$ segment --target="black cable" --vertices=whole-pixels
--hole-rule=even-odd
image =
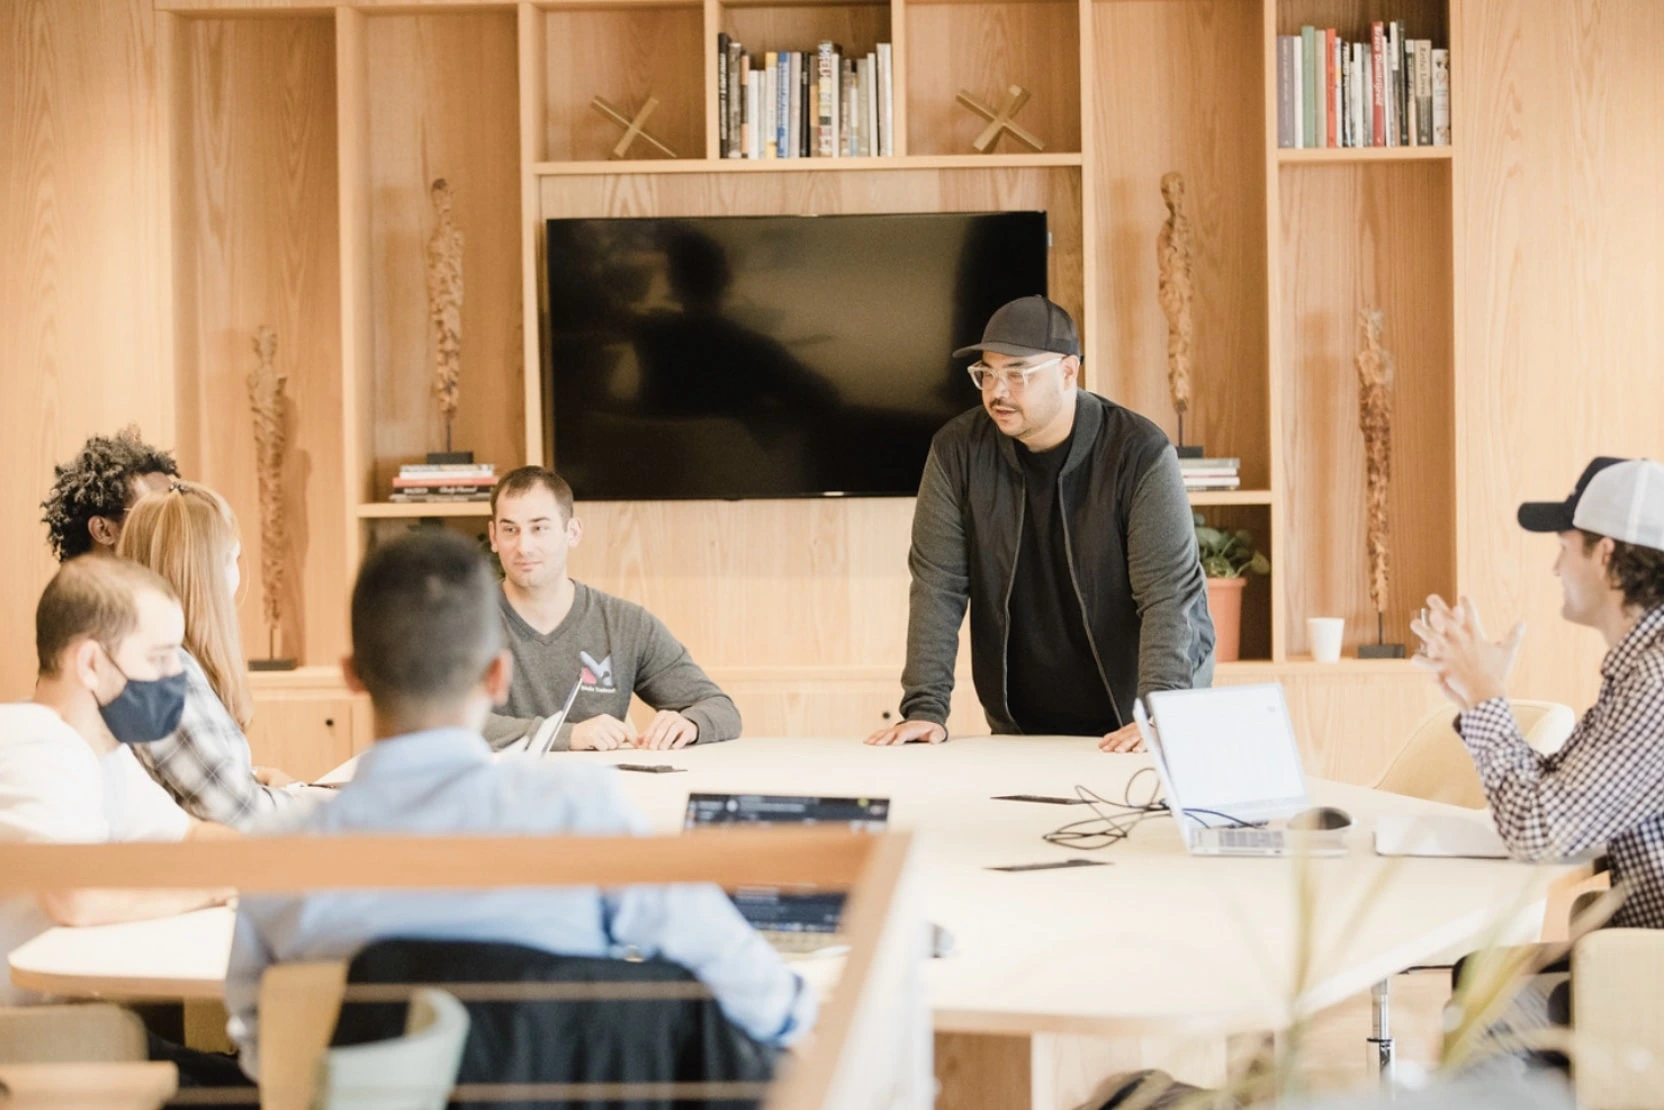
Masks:
[[[1136,826],[1149,818],[1167,814],[1167,806],[1155,801],[1155,791],[1145,802],[1133,802],[1132,797],[1133,785],[1141,775],[1151,772],[1145,767],[1128,779],[1121,802],[1115,802],[1082,785],[1075,785],[1076,794],[1093,811],[1093,816],[1070,822],[1043,835],[1045,842],[1082,850],[1095,850],[1110,846],[1127,838]]]
[[[1160,787],[1158,781],[1145,801],[1133,801],[1133,786],[1144,775],[1154,775],[1154,768],[1144,767],[1127,780],[1121,802],[1115,802],[1078,783],[1074,788],[1078,797],[1092,810],[1094,816],[1067,823],[1043,835],[1044,842],[1081,850],[1097,850],[1111,846],[1127,839],[1138,825],[1151,818],[1172,814],[1165,802],[1156,800]],[[1199,814],[1220,819],[1237,828],[1256,827],[1263,824],[1247,821],[1218,811],[1186,808],[1182,813],[1205,828],[1214,827],[1194,816]]]

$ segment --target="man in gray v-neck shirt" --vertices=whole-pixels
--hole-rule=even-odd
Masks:
[[[582,524],[574,515],[571,487],[555,473],[543,467],[522,467],[503,477],[492,494],[491,539],[505,572],[499,602],[514,666],[509,699],[488,722],[483,734],[494,747],[501,748],[529,733],[536,734],[579,684],[571,710],[553,738],[552,750],[607,750],[625,746],[661,749],[732,739],[740,733],[741,721],[736,705],[708,678],[664,624],[640,606],[573,581],[567,574],[567,554],[581,540]],[[626,716],[633,693],[659,712],[639,735]]]

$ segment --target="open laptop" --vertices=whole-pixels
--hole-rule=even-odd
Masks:
[[[1289,817],[1309,807],[1299,751],[1280,685],[1275,683],[1150,693],[1148,715],[1142,703],[1135,703],[1134,716],[1161,782],[1166,801],[1188,851],[1193,854],[1268,857],[1298,855],[1345,855],[1344,830],[1323,832],[1262,827],[1268,822]]]
[[[684,829],[693,830],[735,825],[827,824],[844,825],[856,831],[881,832],[887,825],[890,799],[783,795],[691,793],[685,813]],[[751,887],[738,889],[730,896],[741,913],[779,952],[790,954],[813,952],[845,943],[838,929],[846,896],[844,891],[826,891],[804,884],[785,887]]]

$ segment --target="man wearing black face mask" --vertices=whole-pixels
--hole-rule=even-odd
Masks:
[[[153,572],[125,560],[85,556],[65,562],[43,593],[35,613],[39,671],[33,700],[0,707],[0,839],[54,842],[165,840],[234,835],[229,829],[190,818],[142,769],[127,746],[162,739],[177,727],[184,700],[184,677],[180,656],[184,615],[172,588]],[[224,900],[229,891],[74,891],[47,896],[0,899],[0,958],[50,925],[90,925],[174,914]],[[31,999],[0,982],[0,1005]]]

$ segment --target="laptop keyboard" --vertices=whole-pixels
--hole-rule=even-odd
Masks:
[[[828,932],[803,930],[783,931],[760,929],[759,933],[780,955],[805,955],[829,947],[847,943],[842,934]]]
[[[1259,828],[1221,828],[1213,832],[1220,850],[1263,853],[1286,850],[1285,838],[1282,831]]]

